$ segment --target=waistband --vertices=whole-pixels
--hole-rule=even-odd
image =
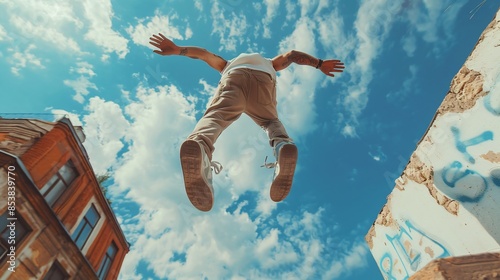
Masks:
[[[227,78],[228,75],[233,72],[240,71],[245,72],[251,74],[255,74],[260,75],[264,74],[271,78],[272,80],[276,80],[275,79],[271,74],[267,72],[249,68],[235,68],[237,69],[232,69],[230,70],[221,77],[221,80]]]

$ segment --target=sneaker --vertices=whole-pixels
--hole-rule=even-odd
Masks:
[[[297,148],[293,142],[284,141],[277,144],[274,148],[274,154],[277,160],[274,164],[274,169],[275,167],[273,181],[271,185],[270,194],[271,199],[276,202],[283,201],[289,193],[291,189],[293,178],[298,156]]]
[[[211,162],[200,144],[193,140],[187,140],[181,145],[180,152],[180,158],[187,195],[193,206],[202,211],[208,211],[212,209],[214,198],[214,192],[212,184],[212,166],[217,174],[222,170],[222,166],[217,162]]]

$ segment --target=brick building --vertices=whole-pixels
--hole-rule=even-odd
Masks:
[[[52,280],[65,279],[117,279],[122,262],[129,250],[129,246],[112,210],[100,187],[82,143],[86,139],[80,127],[74,127],[67,117],[54,122],[31,119],[0,119],[0,279],[48,279]]]

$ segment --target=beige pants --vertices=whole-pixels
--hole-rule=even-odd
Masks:
[[[209,107],[194,129],[188,139],[192,139],[202,144],[211,161],[214,148],[214,144],[219,136],[229,125],[240,117],[242,113],[245,113],[267,132],[271,146],[285,140],[291,140],[282,124],[278,118],[276,106],[276,83],[269,74],[264,72],[250,69],[235,69],[226,74],[222,77],[214,97]]]

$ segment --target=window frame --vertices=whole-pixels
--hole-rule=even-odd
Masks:
[[[85,214],[80,221],[74,232],[72,233],[71,237],[76,246],[82,251],[89,239],[100,220],[101,219],[101,215],[97,209],[97,207],[92,203],[90,203],[90,207],[87,210]],[[82,243],[81,248],[78,244],[78,240],[80,240],[81,234],[85,231],[87,224],[90,228],[90,230],[85,238],[84,242]],[[96,217],[95,223],[92,226],[92,224],[87,216],[91,210],[92,209],[95,211]]]
[[[76,180],[80,175],[72,160],[70,158],[64,165],[60,167],[57,171],[45,184],[40,190],[40,192],[49,205],[52,207],[63,194]],[[67,182],[67,178],[66,180],[61,172],[61,170],[66,167],[73,172],[74,176],[72,177],[70,182]],[[55,194],[55,197],[52,202],[47,199],[48,196],[52,194],[53,191],[60,192]],[[61,190],[57,190],[55,186],[59,187],[62,182],[62,186]]]
[[[25,241],[32,231],[32,229],[22,216],[16,212],[15,219],[14,221],[16,225],[17,230],[21,225],[24,229],[25,233],[21,236],[19,240],[18,239],[19,235],[17,231],[16,232],[15,240],[15,244],[8,244],[8,240],[4,240],[2,236],[5,232],[9,232],[11,230],[7,226],[11,221],[8,220],[8,210],[4,214],[0,215],[0,219],[5,220],[6,226],[3,227],[0,232],[0,246],[5,250],[0,257],[0,262],[4,262],[11,246],[15,246],[17,249],[21,247],[23,242]]]
[[[67,272],[57,260],[55,260],[50,268],[45,275],[43,279],[44,280],[52,280],[53,278],[54,270],[55,272],[57,268],[60,271],[63,276],[63,279],[61,280],[65,280],[69,279],[69,275]],[[50,275],[50,278],[46,278],[49,277]]]
[[[114,262],[118,253],[118,247],[114,241],[112,241],[110,245],[106,251],[101,262],[101,263],[97,272],[97,276],[99,280],[103,280],[107,277]],[[114,252],[110,255],[109,253],[110,249],[114,249]]]

